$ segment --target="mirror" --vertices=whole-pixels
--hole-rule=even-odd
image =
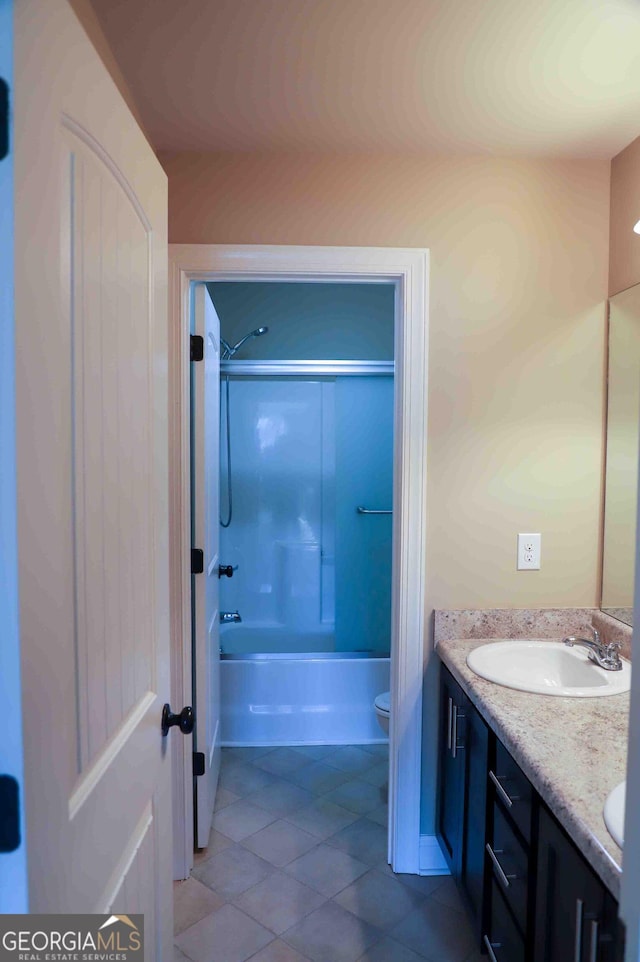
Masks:
[[[640,283],[610,298],[608,393],[603,559],[602,610],[627,624],[632,625],[633,606],[639,437],[640,433]]]

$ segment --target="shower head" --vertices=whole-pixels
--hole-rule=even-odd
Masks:
[[[222,360],[227,360],[233,357],[242,345],[248,340],[254,337],[258,337],[268,333],[269,327],[263,326],[252,331],[246,335],[232,347],[225,341],[221,338],[223,344],[225,349],[222,355]]]

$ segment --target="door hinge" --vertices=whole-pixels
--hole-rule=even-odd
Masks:
[[[205,756],[203,752],[193,752],[193,776],[196,777],[203,776],[205,773]]]
[[[193,362],[202,361],[204,356],[204,340],[202,336],[198,335],[190,335],[190,360]]]
[[[20,826],[19,787],[15,778],[8,775],[0,775],[0,853],[7,853],[12,852],[19,848],[21,843]]]
[[[204,557],[202,549],[192,549],[191,554],[191,574],[199,574],[204,572]]]
[[[0,78],[0,160],[3,160],[9,153],[9,124],[10,120],[9,97],[9,87],[7,83],[4,79]]]

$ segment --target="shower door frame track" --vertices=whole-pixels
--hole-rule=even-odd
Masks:
[[[418,874],[449,874],[433,835],[420,836],[421,779],[423,722],[422,693],[427,631],[426,576],[428,314],[429,250],[421,249],[169,244],[170,380],[169,434],[170,440],[172,703],[189,704],[191,689],[191,640],[189,386],[189,296],[192,281],[259,281],[389,283],[395,284],[394,337],[395,368],[391,668],[391,699],[388,858],[395,872]],[[193,792],[191,751],[186,739],[173,739],[174,878],[187,878],[193,863]]]

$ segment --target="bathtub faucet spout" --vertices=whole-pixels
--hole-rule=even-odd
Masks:
[[[219,619],[221,624],[234,623],[238,623],[242,621],[242,618],[237,610],[232,612],[220,612]]]

